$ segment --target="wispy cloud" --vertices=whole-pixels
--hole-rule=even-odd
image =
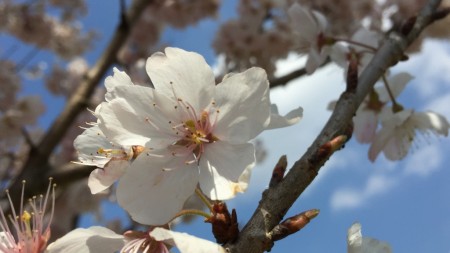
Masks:
[[[338,211],[345,209],[357,208],[362,206],[366,204],[369,200],[385,193],[392,189],[396,185],[396,181],[394,178],[383,175],[371,175],[363,189],[351,188],[342,189],[335,191],[331,197],[330,205],[333,210]]]

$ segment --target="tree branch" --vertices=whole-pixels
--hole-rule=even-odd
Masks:
[[[305,75],[306,74],[307,74],[305,67],[300,69],[296,70],[284,76],[278,78],[274,78],[271,80],[270,81],[270,88],[272,88],[278,86],[284,85],[290,81]]]
[[[324,145],[339,136],[348,136],[348,128],[358,107],[377,81],[387,69],[399,62],[403,58],[405,49],[414,41],[422,30],[433,21],[431,17],[441,1],[437,0],[430,0],[416,19],[412,29],[406,34],[391,33],[379,49],[370,63],[360,76],[356,93],[344,92],[338,101],[334,111],[322,131],[305,153],[293,166],[284,179],[279,183],[263,192],[262,198],[252,217],[243,229],[235,243],[225,245],[229,252],[234,253],[242,252],[253,253],[260,253],[271,249],[267,246],[272,244],[267,234],[281,221],[283,217],[300,195],[316,177],[321,167],[329,157],[322,155]]]

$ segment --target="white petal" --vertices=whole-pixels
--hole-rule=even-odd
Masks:
[[[318,67],[325,62],[328,53],[328,49],[327,51],[324,50],[325,48],[322,49],[320,53],[316,47],[311,47],[310,52],[309,50],[308,58],[306,63],[305,68],[308,74],[312,74]]]
[[[341,43],[336,43],[331,47],[330,56],[331,60],[339,66],[345,69],[345,71],[348,67],[348,62],[347,55],[349,52],[349,48]]]
[[[88,128],[80,135],[74,140],[74,146],[78,153],[79,161],[83,164],[87,165],[91,165],[99,167],[103,167],[111,158],[104,155],[99,155],[98,152],[99,148],[106,149],[119,148],[111,144],[111,143],[99,128],[97,125],[92,127]]]
[[[193,108],[200,109],[205,108],[211,101],[215,85],[215,79],[212,70],[201,55],[193,52],[188,52],[181,49],[167,47],[164,54],[160,52],[154,54],[147,60],[146,69],[156,90],[169,97],[175,96],[190,103]]]
[[[207,146],[200,160],[200,187],[207,196],[214,200],[223,200],[231,198],[235,196],[237,192],[241,192],[243,189],[239,183],[239,179],[245,169],[252,168],[255,164],[255,152],[253,144],[248,143],[235,145],[219,141]]]
[[[253,167],[249,165],[239,177],[238,179],[238,183],[236,186],[235,191],[238,192],[242,192],[242,193],[246,191],[248,187],[251,177]]]
[[[391,248],[387,243],[379,241],[379,240],[367,237],[362,237],[361,228],[361,223],[354,223],[349,229],[347,239],[348,249],[347,253],[391,253]]]
[[[153,127],[145,119],[145,115],[138,115],[135,111],[135,109],[130,106],[125,99],[117,98],[107,103],[102,103],[98,113],[96,116],[99,118],[99,127],[102,131],[112,142],[127,146],[136,145],[144,146],[150,139],[147,132],[152,131]]]
[[[406,72],[402,72],[393,76],[388,79],[389,87],[394,97],[398,97],[402,91],[403,91],[406,86],[407,83],[413,79],[413,76]],[[376,92],[378,93],[380,101],[384,102],[388,102],[392,101],[385,87],[384,86],[382,87],[377,89]]]
[[[320,17],[317,21],[313,15],[316,14],[317,16],[318,12],[314,13],[307,9],[296,3],[289,8],[288,13],[289,17],[291,20],[292,27],[297,31],[301,39],[309,41],[313,43],[316,41],[318,33],[320,32],[320,28],[322,27],[324,18]],[[322,24],[318,24],[319,19]]]
[[[149,234],[157,241],[162,241],[178,248],[181,253],[225,253],[224,248],[217,244],[203,239],[192,236],[186,233],[181,233],[172,231],[157,227]]]
[[[245,143],[254,138],[263,131],[265,127],[269,124],[270,118],[270,110],[269,87],[266,72],[260,68],[251,68],[244,72],[226,76],[222,82],[216,86],[215,102],[219,112],[217,116],[217,121],[214,129],[214,133],[219,139],[227,141],[234,144],[238,144]]]
[[[383,127],[376,135],[369,149],[369,154],[368,152],[369,160],[373,162],[384,148],[388,142],[394,135],[394,127]]]
[[[198,169],[195,163],[191,165],[186,165],[184,157],[175,157],[171,155],[162,154],[160,157],[155,154],[148,155],[142,152],[119,181],[117,192],[117,198],[120,205],[129,212],[133,220],[143,224],[152,225],[163,225],[170,221],[174,216],[178,212],[182,209],[183,204],[193,193],[198,181]]]
[[[376,32],[372,31],[369,30],[363,27],[356,31],[352,37],[352,41],[355,41],[372,47],[377,48],[379,43],[380,38],[380,34]],[[361,47],[356,45],[352,45],[355,49],[359,51],[363,51],[368,50],[364,47]]]
[[[285,127],[290,126],[299,122],[301,119],[303,115],[303,108],[300,107],[289,112],[286,116],[282,116],[278,114],[278,110],[276,105],[272,103],[271,108],[270,124],[266,127],[266,130]]]
[[[124,174],[126,170],[129,166],[129,161],[120,159],[113,159],[105,165],[103,169],[96,169],[92,171],[89,177],[88,181],[88,185],[90,189],[92,194],[96,194],[102,192],[108,188]]]
[[[348,230],[347,237],[348,253],[361,253],[362,241],[361,224],[359,223],[354,223]]]
[[[413,139],[402,129],[396,129],[391,138],[390,137],[383,149],[383,152],[386,158],[392,161],[395,161],[403,159],[407,154],[412,143]]]
[[[371,110],[359,109],[353,119],[354,125],[354,134],[357,140],[361,143],[371,143],[375,137],[376,131],[378,124],[378,119],[377,114],[373,111]]]
[[[446,118],[439,114],[432,112],[424,112],[420,113],[414,113],[410,120],[414,122],[412,122],[416,127],[417,129],[423,132],[430,131],[446,136],[448,135],[448,131],[450,126]]]
[[[115,93],[111,93],[114,89],[115,87],[125,85],[134,85],[131,80],[130,78],[125,72],[121,71],[114,67],[113,70],[114,74],[112,76],[108,76],[105,80],[105,85],[107,92],[105,95],[105,101],[109,101],[115,97]]]
[[[387,243],[380,241],[379,240],[367,237],[364,237],[362,243],[362,247],[363,251],[360,253],[391,253],[392,251],[390,247]]]
[[[136,132],[141,131],[134,124],[142,125],[146,128],[140,134],[152,140],[153,148],[165,147],[179,139],[179,136],[176,135],[169,122],[174,122],[174,124],[181,124],[180,110],[174,109],[176,104],[173,99],[167,97],[151,88],[140,86],[119,86],[114,91],[117,98],[104,106],[109,108],[101,109],[97,113],[106,113],[108,109],[113,107],[113,112],[116,116],[111,120],[107,118],[101,118],[105,125],[104,127],[108,128],[109,120],[114,124],[118,121],[118,125],[122,125],[131,131]],[[125,105],[121,105],[120,101],[126,101]],[[131,120],[136,123],[131,124]]]
[[[95,226],[87,229],[81,228],[76,229],[70,232],[64,236],[54,242],[47,247],[47,253],[86,253],[109,252],[115,252],[121,249],[125,245],[125,240],[123,236],[119,235],[112,231],[106,228],[102,227]]]

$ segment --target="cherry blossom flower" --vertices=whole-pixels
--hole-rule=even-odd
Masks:
[[[89,165],[99,167],[91,172],[88,182],[92,194],[100,193],[108,188],[123,175],[125,171],[129,166],[130,162],[142,151],[142,146],[134,145],[122,145],[115,143],[108,139],[94,121],[93,123],[88,123],[93,126],[88,128],[74,140],[73,144],[78,154],[79,164]],[[116,86],[125,85],[133,85],[130,78],[123,72],[113,68],[114,75],[106,78],[105,85],[107,92],[105,96],[106,101],[113,99],[115,95],[111,92]],[[95,110],[100,111],[100,105]],[[145,141],[139,144],[144,145]],[[95,115],[97,113],[91,112]]]
[[[306,65],[307,74],[313,73],[325,60],[329,53],[329,47],[326,45],[327,43],[325,35],[325,31],[327,27],[327,20],[322,14],[316,11],[309,10],[296,3],[289,8],[288,13],[289,17],[291,20],[291,25],[292,29],[297,36],[295,41],[297,49],[302,53],[307,53],[308,57]]]
[[[353,117],[354,127],[354,134],[357,140],[361,143],[371,143],[374,139],[379,122],[379,116],[386,104],[391,101],[388,92],[384,86],[381,86],[368,95],[361,105],[358,109],[354,118]],[[390,91],[391,91],[394,98],[398,97],[406,85],[413,77],[409,73],[401,72],[387,79]]]
[[[92,194],[95,194],[103,191],[110,187],[113,183],[121,177],[129,166],[131,160],[136,152],[132,151],[138,149],[136,146],[132,147],[122,147],[109,141],[99,128],[100,127],[94,125],[86,130],[74,140],[74,146],[78,153],[79,164],[95,166],[99,168],[92,171],[89,177],[88,184]]]
[[[130,167],[121,178],[118,185],[117,196],[120,205],[130,213],[133,219],[141,223],[156,225],[167,223],[181,208],[185,200],[191,195],[198,183],[203,192],[212,199],[229,199],[243,189],[239,178],[245,170],[254,166],[255,160],[254,146],[249,142],[265,129],[288,126],[300,120],[302,109],[296,109],[284,118],[271,112],[267,77],[263,69],[252,68],[242,73],[226,75],[221,83],[216,86],[212,70],[200,55],[174,48],[167,48],[164,53],[156,53],[147,60],[147,71],[156,89],[131,84],[130,78],[123,73],[112,79],[117,81],[121,78],[126,84],[107,82],[106,102],[100,104],[95,113],[98,118],[98,126],[109,141],[123,147],[136,145],[144,147],[143,152],[132,162]]]
[[[221,246],[215,243],[189,235],[190,234],[175,232],[162,228],[155,228],[148,232],[143,232],[129,231],[122,235],[117,234],[111,230],[103,227],[94,226],[86,229],[82,228],[75,229],[48,246],[47,253],[57,253],[61,252],[70,253],[87,253],[108,252],[133,253],[137,252],[146,253],[169,253],[169,248],[173,246],[178,248],[181,253],[224,253],[225,251]]]
[[[437,135],[442,135],[447,136],[450,125],[445,117],[433,112],[416,112],[410,109],[408,110],[404,110],[394,113],[391,108],[387,108],[380,117],[382,122],[382,128],[376,135],[369,149],[369,159],[373,162],[382,150],[387,159],[392,160],[399,160],[406,156],[413,142],[417,139],[416,132],[422,133],[423,136],[427,136],[431,133]]]
[[[351,60],[356,60],[358,64],[358,73],[360,74],[365,68],[371,60],[375,51],[378,47],[381,37],[379,33],[369,30],[365,28],[359,28],[353,35],[350,40],[351,41],[365,46],[358,45],[339,42],[333,45],[332,49],[330,51],[330,56],[333,61],[338,65],[344,68],[344,74],[346,75],[350,59]]]
[[[55,195],[55,185],[51,183],[51,179],[45,196],[33,197],[29,202],[30,210],[25,210],[23,200],[25,182],[23,182],[22,193],[22,199],[19,212],[18,214],[14,208],[12,201],[7,190],[6,194],[9,200],[9,204],[12,209],[12,215],[8,216],[9,223],[2,209],[0,209],[0,213],[1,217],[0,222],[0,227],[2,231],[0,234],[0,252],[5,253],[42,253],[46,250],[47,243],[50,237],[50,225],[54,211]],[[50,218],[47,225],[44,225],[44,217],[49,203],[51,208]],[[8,225],[12,223],[12,227]]]
[[[392,252],[390,247],[387,243],[379,241],[379,240],[368,237],[362,237],[361,228],[361,223],[354,223],[348,230],[347,242],[348,248],[347,252],[350,253],[390,253]]]

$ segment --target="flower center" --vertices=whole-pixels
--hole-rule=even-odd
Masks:
[[[176,127],[177,133],[183,137],[174,144],[176,146],[183,146],[187,148],[188,152],[193,153],[195,157],[195,161],[198,161],[205,149],[205,145],[214,142],[219,139],[212,134],[212,125],[210,121],[209,112],[203,111],[199,119],[195,119],[198,117],[184,121],[179,127]]]

